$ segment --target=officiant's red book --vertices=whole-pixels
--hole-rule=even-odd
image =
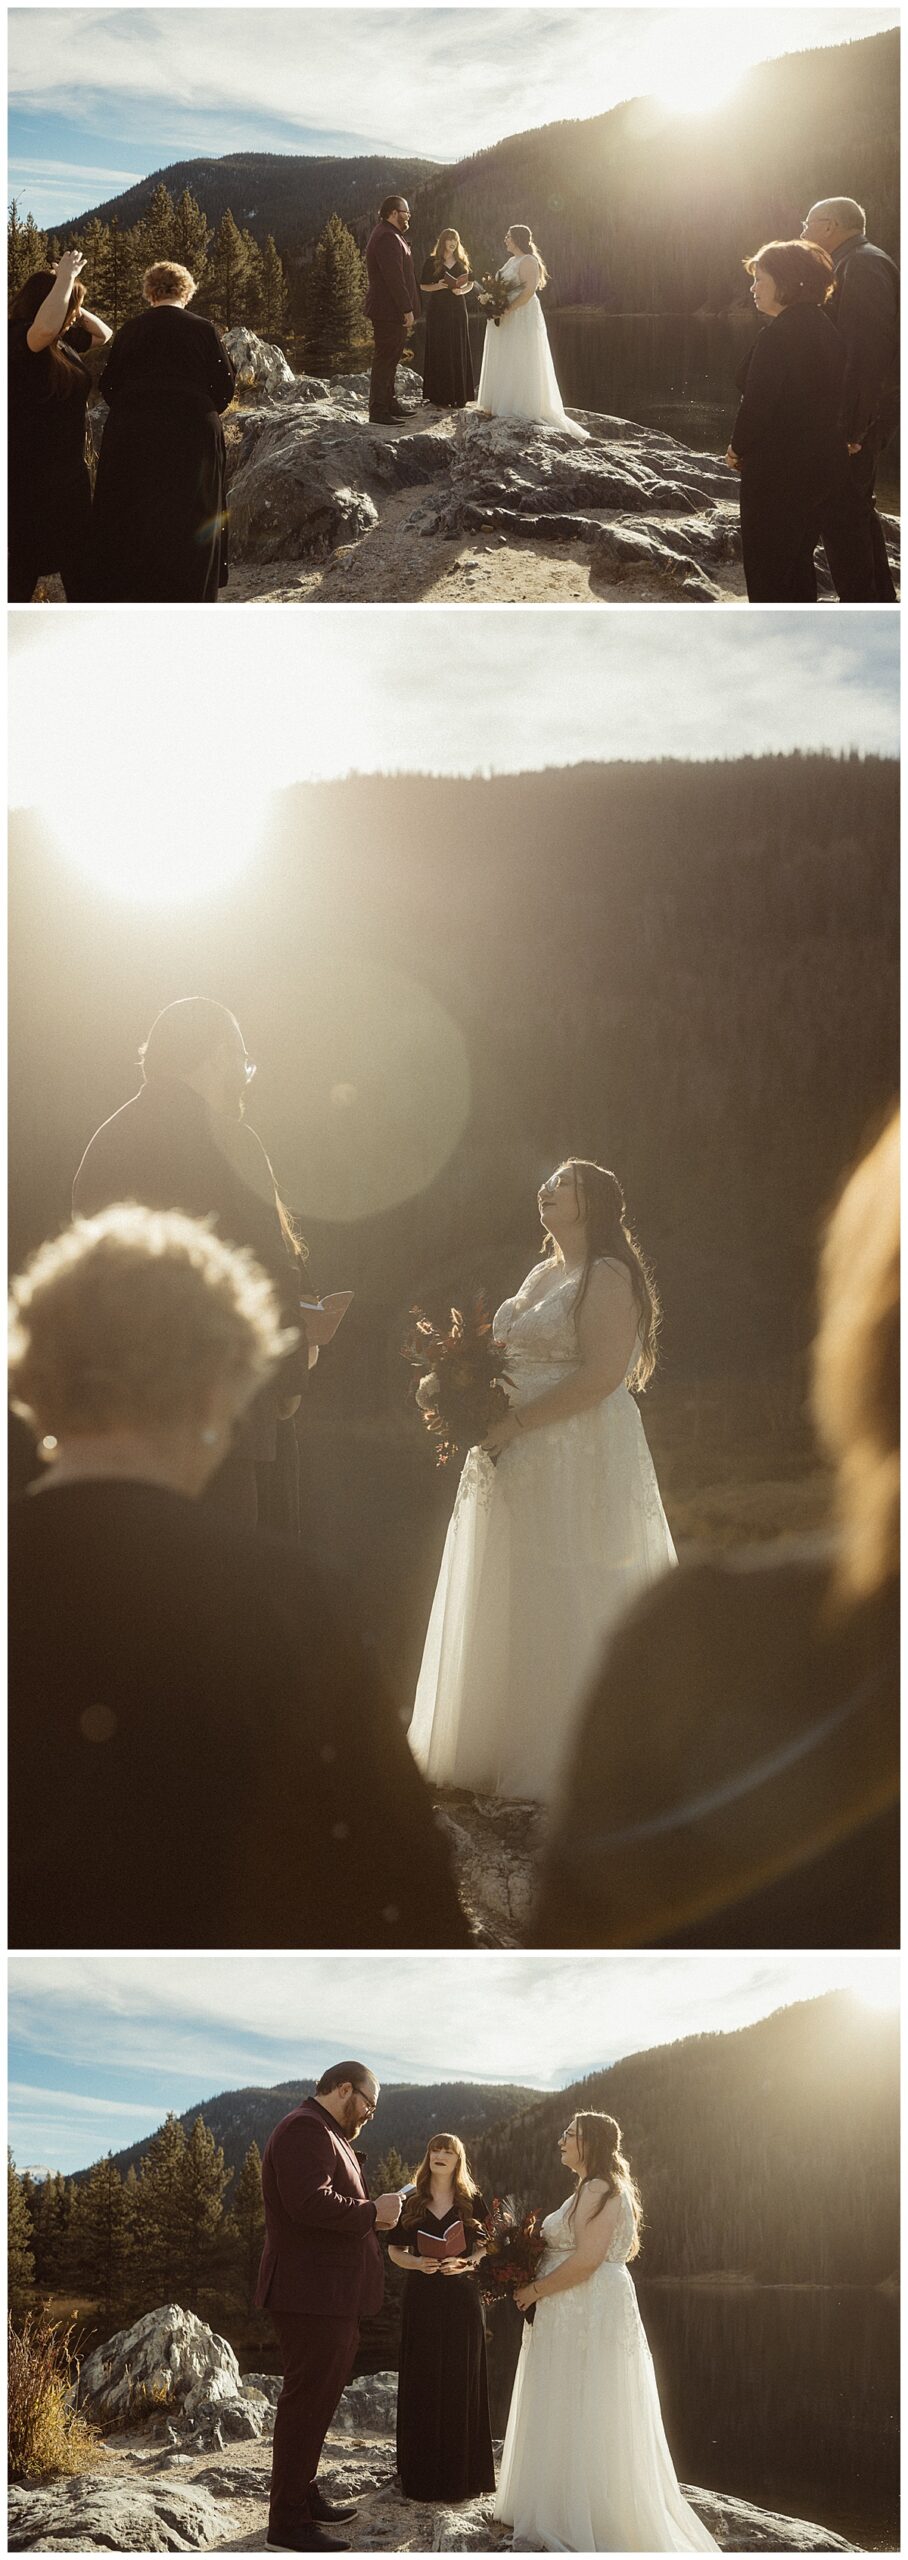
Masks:
[[[462,2221],[459,2219],[450,2225],[443,2236],[421,2230],[417,2231],[417,2250],[419,2255],[440,2261],[457,2258],[466,2255],[466,2239]]]

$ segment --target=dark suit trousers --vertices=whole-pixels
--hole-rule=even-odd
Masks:
[[[335,2318],[271,2313],[280,2348],[283,2377],[274,2430],[269,2525],[276,2532],[289,2530],[309,2513],[309,2498],[326,2434],[352,2369],[359,2338],[359,2322],[345,2317]]]
[[[837,517],[822,529],[830,572],[839,595],[844,601],[893,602],[897,600],[882,527],[875,503],[875,478],[880,457],[888,438],[884,429],[873,426],[858,453],[850,457],[849,478],[855,503],[855,518],[840,526]]]
[[[405,346],[407,335],[403,317],[392,320],[373,320],[374,355],[370,378],[369,409],[371,416],[386,414],[394,399],[396,370]]]

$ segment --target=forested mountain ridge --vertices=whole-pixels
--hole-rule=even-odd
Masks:
[[[465,2139],[476,2141],[484,2130],[503,2119],[516,2121],[522,2107],[531,2103],[535,2093],[518,2085],[457,2082],[427,2085],[390,2083],[382,2086],[378,2115],[356,2145],[367,2176],[374,2176],[380,2160],[393,2149],[410,2165],[416,2165],[433,2130],[459,2130]],[[252,2086],[222,2093],[185,2109],[177,2120],[188,2136],[200,2113],[223,2155],[226,2167],[238,2175],[250,2145],[255,2141],[261,2153],[277,2122],[315,2092],[315,2079],[299,2079],[267,2088]],[[149,2136],[114,2154],[114,2163],[124,2177],[140,2164],[153,2137]],[[88,2169],[75,2173],[77,2185],[90,2174]]]
[[[156,186],[189,190],[213,225],[228,211],[261,242],[271,234],[291,271],[307,256],[330,213],[338,213],[362,247],[383,195],[393,188],[408,192],[413,209],[412,242],[418,263],[444,224],[457,225],[478,273],[501,262],[504,233],[513,220],[529,220],[551,269],[548,304],[594,306],[616,313],[717,313],[748,302],[742,259],[770,236],[796,236],[810,201],[833,191],[855,195],[867,208],[870,235],[894,256],[899,250],[899,36],[896,30],[760,64],[744,76],[724,103],[700,115],[681,115],[651,98],[628,101],[599,115],[515,134],[446,168],[419,158],[349,160],[248,152],[175,163],[61,227],[61,240],[80,234],[91,220],[128,226],[145,216]]]
[[[876,2284],[898,2273],[899,2045],[897,2018],[865,2011],[848,1993],[838,1992],[790,2006],[733,2033],[700,2035],[629,2057],[533,2105],[485,2136],[476,2148],[477,2173],[495,2192],[506,2189],[549,2211],[567,2192],[556,2140],[575,2109],[595,2108],[616,2115],[642,2193],[645,2229],[639,2272],[648,2277],[744,2276],[763,2282]]]

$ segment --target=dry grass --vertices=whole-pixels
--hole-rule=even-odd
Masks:
[[[105,2448],[95,2429],[75,2409],[76,2358],[73,2347],[73,2323],[64,2329],[48,2322],[43,2313],[27,2314],[20,2330],[9,2324],[8,2434],[10,2478],[36,2482],[60,2474],[81,2474],[99,2466],[105,2460]]]

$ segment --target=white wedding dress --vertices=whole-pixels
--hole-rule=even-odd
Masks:
[[[499,416],[557,426],[576,441],[589,441],[588,432],[566,414],[559,390],[538,292],[534,291],[531,299],[498,326],[488,320],[477,399],[478,408]],[[511,256],[499,271],[514,294],[522,290],[521,257]],[[530,261],[538,278],[540,272],[536,260]]]
[[[538,2302],[533,2323],[526,2324],[508,2419],[495,2512],[498,2519],[512,2526],[518,2546],[573,2553],[714,2551],[719,2548],[681,2494],[664,2430],[653,2364],[626,2261],[633,2242],[634,2218],[629,2196],[622,2189],[617,2225],[608,2256],[586,2282]],[[540,2278],[554,2270],[574,2247],[568,2200],[543,2223],[546,2251],[538,2271]]]
[[[449,1528],[426,1639],[409,1738],[415,1758],[429,1781],[470,1792],[545,1803],[552,1801],[604,1639],[636,1595],[677,1560],[636,1402],[625,1383],[590,1410],[516,1439],[494,1464],[478,1447],[467,1454]],[[560,1263],[547,1260],[534,1267],[516,1295],[499,1307],[493,1326],[510,1377],[509,1402],[518,1411],[571,1375],[580,1364],[573,1310],[581,1279]]]

